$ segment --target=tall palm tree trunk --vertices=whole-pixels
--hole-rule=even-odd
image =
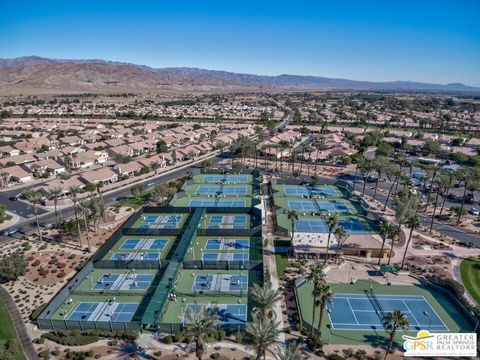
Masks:
[[[440,188],[437,188],[436,196],[434,202],[434,207],[431,219],[430,225],[429,232],[432,232],[434,221],[435,216],[437,207],[438,205],[438,200],[439,196]]]
[[[83,216],[85,229],[86,233],[87,245],[88,251],[91,252],[90,240],[89,229],[86,213],[87,212],[83,211]]]
[[[411,241],[414,228],[415,227],[411,227],[410,229],[409,236],[405,249],[402,259],[401,268],[402,270],[404,267],[404,265],[407,252]]]
[[[465,181],[464,186],[464,191],[462,199],[461,207],[460,207],[457,220],[457,227],[460,223],[462,214],[464,206],[466,200],[467,186],[467,181]]]
[[[380,254],[378,262],[378,265],[381,265],[381,261],[383,256],[383,252],[385,244],[387,237],[385,236],[386,237],[382,237],[382,243],[381,247]]]
[[[385,355],[384,360],[386,360],[388,355],[390,352],[392,347],[394,336],[395,336],[395,332],[391,332],[389,336],[389,341],[387,349]]]
[[[394,187],[395,183],[398,179],[398,177],[396,177],[392,183],[389,189],[389,191],[388,193],[384,204],[383,211],[385,211],[387,207],[387,205]]]
[[[317,298],[317,296],[314,296],[313,299],[312,319],[312,323],[311,330],[310,334],[311,338],[315,338],[315,325],[314,327],[316,316]]]
[[[44,240],[42,238],[39,222],[38,215],[38,210],[36,204],[33,206],[36,220],[36,225],[39,238],[40,241]]]
[[[323,314],[324,314],[325,305],[326,304],[322,303],[320,308],[320,312],[319,317],[317,328],[318,333],[316,337],[315,335],[314,342],[314,352],[316,351],[318,342],[318,339],[321,338],[321,330]]]
[[[326,263],[329,257],[329,251],[331,235],[332,232],[330,228],[329,230],[327,242],[326,252],[324,261],[324,265],[326,265]]]
[[[82,245],[81,242],[81,230],[80,223],[78,218],[78,214],[77,205],[75,201],[74,204],[74,212],[75,218],[77,225],[77,234],[79,242],[79,243],[80,249]]]

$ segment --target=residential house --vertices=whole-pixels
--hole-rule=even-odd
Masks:
[[[102,183],[105,185],[117,182],[118,180],[118,174],[108,167],[101,168],[85,172],[80,174],[80,180],[86,184],[95,184]]]

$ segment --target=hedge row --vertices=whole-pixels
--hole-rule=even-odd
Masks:
[[[99,338],[110,338],[127,340],[131,341],[135,340],[138,336],[138,334],[134,332],[124,331],[114,331],[114,332],[98,330],[89,330],[81,332],[80,330],[64,331],[66,330],[55,330],[42,335],[42,338],[48,339],[55,342],[63,345],[74,346],[79,346],[88,344],[93,343],[99,340]]]

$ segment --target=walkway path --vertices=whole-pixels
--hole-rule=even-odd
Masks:
[[[276,267],[274,243],[272,234],[273,226],[270,199],[268,189],[268,182],[264,182],[264,194],[261,200],[265,202],[265,225],[263,229],[264,257],[264,266],[269,270],[271,287],[278,290],[280,286]],[[282,301],[277,301],[274,305],[273,311],[274,311],[276,318],[279,323],[278,330],[280,331],[278,339],[281,343],[285,343],[285,335],[283,331],[284,327],[282,305]]]
[[[0,286],[0,297],[4,302],[8,312],[10,315],[22,348],[28,360],[38,360],[37,352],[33,345],[29,336],[28,335],[26,327],[22,319],[22,317],[17,307],[9,293],[6,289]]]

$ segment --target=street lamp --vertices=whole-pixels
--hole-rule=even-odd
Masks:
[[[425,310],[424,309],[423,313],[427,318],[428,316],[429,322],[428,330],[430,331],[431,323],[432,321],[430,317],[428,312]]]

